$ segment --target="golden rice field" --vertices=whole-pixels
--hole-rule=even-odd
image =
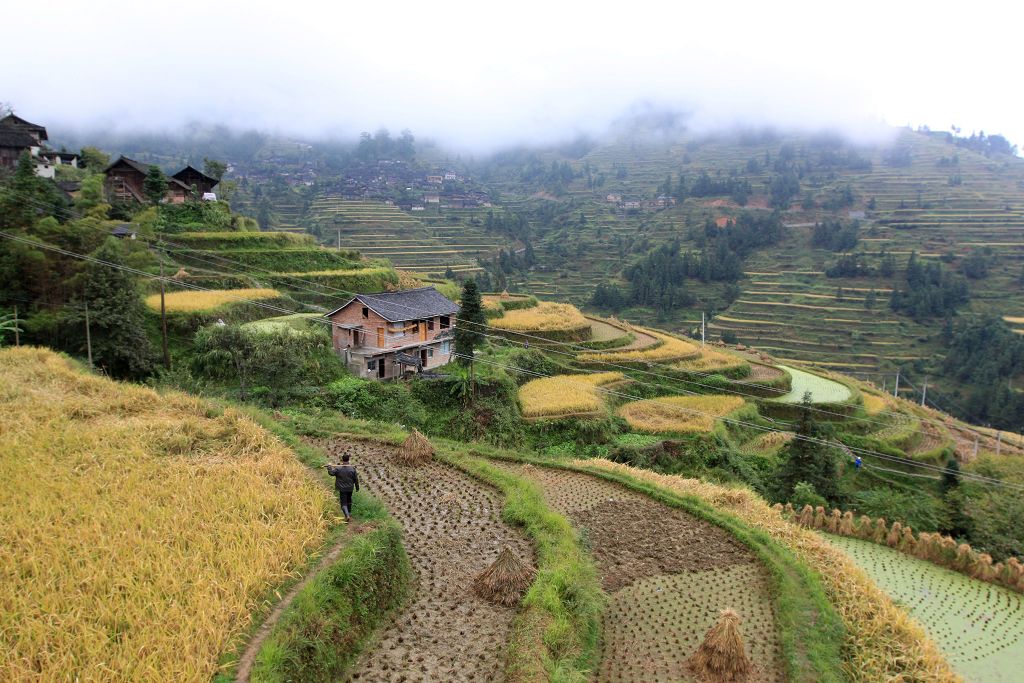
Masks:
[[[681,361],[672,365],[676,369],[693,372],[720,372],[737,369],[747,364],[743,359],[734,355],[706,348],[701,350],[698,357]]]
[[[1004,316],[1003,320],[1011,324],[1024,324],[1024,317]]]
[[[219,414],[199,399],[116,382],[77,370],[69,360],[47,350],[25,347],[0,351],[0,558],[0,681],[210,681],[221,656],[235,646],[266,593],[298,570],[325,539],[331,499],[285,446],[242,414],[230,408]]]
[[[564,375],[536,379],[526,383],[518,390],[523,416],[528,417],[548,417],[597,412],[604,409],[604,401],[597,387],[624,380],[624,376],[620,371],[588,374]]]
[[[697,396],[675,396],[644,400],[627,403],[619,408],[619,413],[634,430],[649,433],[697,432],[711,431],[717,418],[728,414],[742,407],[745,402],[742,397],[725,395],[701,395]]]
[[[512,310],[507,312],[501,317],[489,322],[492,326],[500,329],[519,332],[572,330],[589,327],[590,323],[576,307],[570,304],[542,301],[536,306],[529,308]]]
[[[876,415],[888,408],[888,403],[886,399],[877,395],[867,393],[863,393],[862,395],[865,412],[869,415]]]
[[[343,269],[323,270],[317,271],[299,272],[281,273],[281,275],[295,278],[310,277],[345,276],[353,277],[378,275],[383,274],[390,274],[393,268],[381,266],[372,266],[370,267]]]
[[[879,681],[916,681],[920,683],[952,683],[961,680],[953,671],[939,649],[916,622],[887,596],[848,555],[833,546],[816,533],[788,521],[752,491],[726,487],[676,475],[667,475],[606,460],[591,459],[573,461],[574,465],[585,470],[619,473],[683,496],[695,496],[715,507],[734,514],[748,524],[761,530],[786,547],[820,574],[825,591],[847,628],[848,675],[855,683],[875,683]]]
[[[276,290],[261,288],[248,288],[244,289],[169,292],[165,294],[165,306],[168,313],[184,313],[208,311],[245,300],[263,300],[277,298],[282,295]],[[145,302],[150,309],[156,311],[160,311],[160,294],[154,294],[146,297]]]
[[[577,359],[582,362],[666,362],[679,361],[696,358],[701,354],[701,348],[695,344],[672,335],[644,328],[635,328],[638,332],[655,337],[660,342],[656,345],[639,349],[628,349],[590,352],[585,352],[578,355]]]
[[[778,451],[785,445],[789,443],[795,436],[794,432],[780,431],[766,431],[743,445],[743,451],[762,454],[774,453]]]

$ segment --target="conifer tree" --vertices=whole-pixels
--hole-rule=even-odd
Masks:
[[[473,352],[484,341],[483,332],[485,323],[480,294],[474,279],[468,279],[464,281],[460,304],[460,310],[454,334],[454,350],[461,364],[468,365],[472,362]]]
[[[143,184],[143,191],[148,200],[155,205],[160,203],[166,195],[167,191],[167,180],[162,170],[157,165],[151,165],[145,178]]]
[[[810,484],[816,492],[832,502],[838,494],[837,483],[838,473],[834,449],[824,443],[828,438],[828,432],[812,418],[811,392],[805,392],[800,408],[800,413],[796,428],[796,436],[787,447],[786,459],[778,471],[777,480],[781,499],[787,500],[792,496],[795,486],[802,481]]]
[[[84,306],[88,306],[93,362],[113,377],[125,379],[140,379],[151,373],[153,357],[151,345],[145,331],[145,308],[135,276],[114,266],[126,264],[124,246],[117,238],[109,237],[91,256],[110,265],[88,261],[75,282],[82,293],[82,299],[69,319],[81,330],[80,352],[86,352],[85,319]]]

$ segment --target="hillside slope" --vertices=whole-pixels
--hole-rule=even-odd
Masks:
[[[221,414],[198,399],[118,383],[83,372],[57,353],[33,348],[0,350],[0,544],[6,549],[0,560],[0,650],[0,678],[10,681],[63,679],[208,681],[268,590],[286,580],[325,539],[331,501],[326,490],[310,477],[291,451],[240,413],[229,409]]]

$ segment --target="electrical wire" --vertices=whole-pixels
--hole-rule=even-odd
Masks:
[[[489,338],[499,338],[507,340],[509,335],[539,341],[549,352],[575,359],[579,352],[594,352],[594,349],[579,344],[553,341],[541,336],[527,333],[505,330],[491,325],[475,323],[454,317],[457,322],[469,323],[479,330],[480,327],[500,331],[498,335],[481,334]],[[229,264],[234,264],[266,273],[266,279],[286,279],[318,287],[343,294],[350,298],[356,296],[354,292],[293,276],[282,275],[256,266],[248,266],[204,250],[196,250],[162,239],[155,245],[150,241],[143,240],[148,246],[168,252],[160,245],[167,244],[186,251],[196,251],[210,255],[217,260]],[[666,375],[608,361],[594,360],[599,365],[640,374],[678,384],[694,385],[703,389],[713,389],[756,400],[764,397],[762,395],[708,385],[695,380]],[[889,423],[866,417],[855,417],[811,405],[809,409],[819,414],[841,419],[888,427]],[[920,421],[929,423],[944,428],[945,424],[942,420],[918,416],[914,416]],[[897,411],[882,410],[878,414],[900,419],[908,416]],[[731,380],[732,385],[755,387],[763,390],[765,385]],[[425,311],[408,305],[391,303],[414,313],[424,313]],[[292,288],[321,296],[330,296],[323,292],[299,287]],[[706,378],[716,374],[696,371],[687,371],[688,374]],[[673,369],[671,365],[655,362],[648,362],[650,366]],[[573,349],[575,353],[552,350],[551,346],[558,346]],[[251,276],[250,272],[232,268],[237,273]],[[104,232],[106,231],[98,226],[85,226]],[[12,195],[24,197],[24,195],[8,190]],[[584,373],[601,372],[597,370],[583,370]],[[373,295],[362,294],[363,297],[372,299]],[[175,284],[183,285],[182,281],[174,280]],[[64,211],[68,215],[75,215],[70,211]],[[45,205],[40,205],[44,208],[51,208]],[[782,389],[777,392],[785,393]]]
[[[71,251],[5,232],[0,231],[0,237],[35,246],[75,258],[107,266],[159,281],[169,281],[199,291],[220,291],[188,283],[184,283],[127,266]],[[844,445],[845,449],[871,457],[939,473],[955,474],[977,482],[1021,490],[1024,490],[1023,486],[972,473],[958,472],[937,466]],[[785,433],[786,431],[698,410],[668,405],[670,409],[678,410],[681,414],[692,415],[696,414],[765,432]],[[556,376],[454,353],[451,355],[537,377],[551,377]],[[286,314],[294,314],[298,312],[281,307],[241,297],[230,297],[237,300]],[[580,383],[599,392],[636,401],[638,397],[597,386]],[[796,434],[796,438],[827,447],[837,447],[837,443]],[[319,316],[311,319],[333,327],[334,323],[329,318]]]

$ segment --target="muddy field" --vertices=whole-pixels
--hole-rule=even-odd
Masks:
[[[536,480],[544,489],[550,505],[573,520],[593,555],[610,602],[603,619],[602,659],[595,679],[598,683],[690,681],[694,680],[685,667],[685,660],[694,652],[722,609],[733,608],[741,615],[749,655],[758,667],[752,681],[781,681],[785,678],[767,571],[754,558],[748,549],[717,527],[613,483],[584,474],[545,468],[507,464],[502,466]]]
[[[391,625],[385,628],[374,645],[361,657],[349,680],[361,682],[407,681],[497,681],[503,679],[504,651],[516,609],[494,605],[473,595],[472,580],[495,559],[504,546],[510,546],[521,557],[533,563],[532,547],[524,535],[500,521],[502,498],[500,493],[453,468],[435,462],[411,467],[394,464],[391,447],[361,442],[336,441],[317,443],[338,460],[343,452],[350,452],[364,488],[383,502],[404,530],[403,542],[415,573],[413,597]]]

